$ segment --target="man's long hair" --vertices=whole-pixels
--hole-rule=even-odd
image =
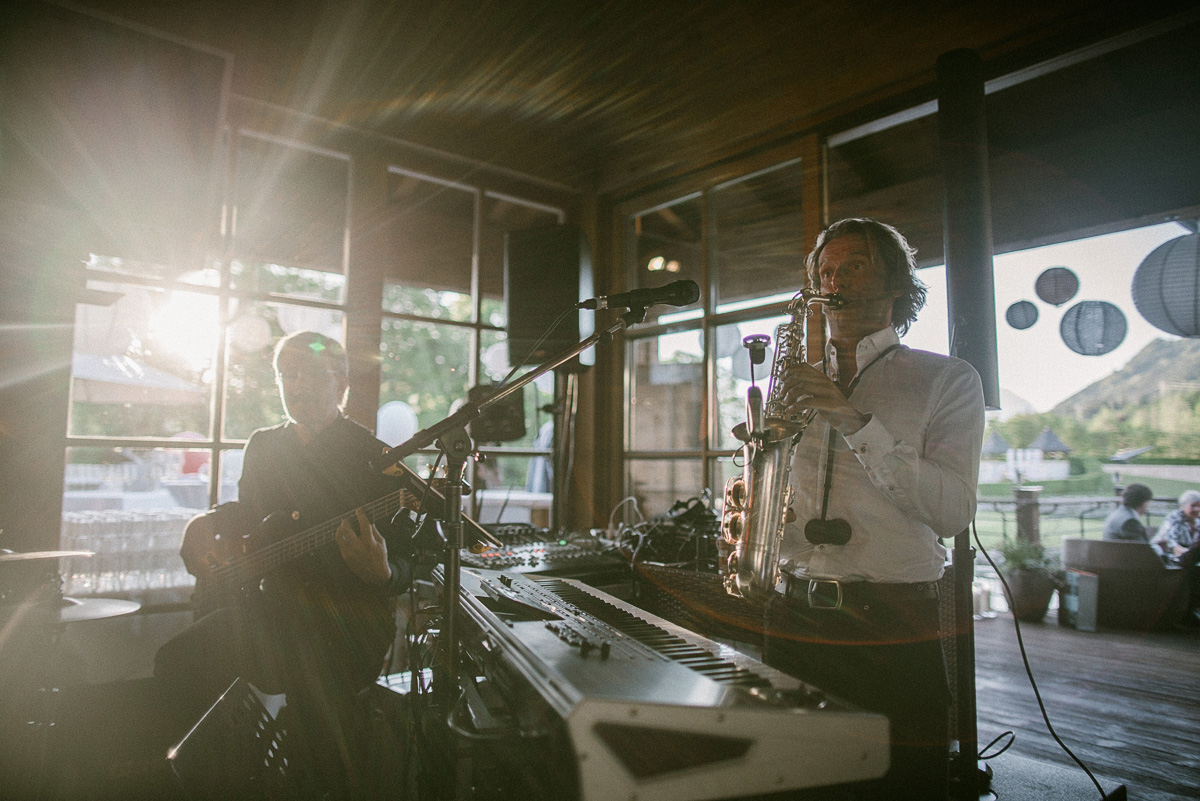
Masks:
[[[916,277],[915,249],[910,246],[904,236],[894,226],[869,218],[846,218],[831,224],[818,236],[816,244],[805,261],[810,286],[819,288],[818,262],[824,247],[832,240],[849,235],[860,234],[866,242],[871,259],[884,266],[888,289],[898,289],[903,293],[893,301],[892,326],[901,334],[906,333],[925,303],[927,291],[925,285]]]

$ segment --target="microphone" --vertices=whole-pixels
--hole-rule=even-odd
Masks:
[[[675,306],[687,306],[699,300],[700,292],[699,285],[695,281],[683,279],[657,288],[642,288],[607,296],[601,296],[578,303],[577,308],[594,310],[610,308],[636,308],[643,309],[651,305],[660,304]]]

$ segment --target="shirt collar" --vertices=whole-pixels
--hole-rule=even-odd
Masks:
[[[862,339],[856,347],[856,361],[859,372],[888,348],[900,343],[899,336],[895,329],[889,326],[872,333]],[[827,341],[825,348],[825,364],[832,364],[836,363],[834,348],[831,341]]]

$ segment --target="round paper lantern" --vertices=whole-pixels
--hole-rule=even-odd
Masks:
[[[1082,301],[1069,308],[1060,322],[1060,334],[1065,344],[1073,351],[1082,355],[1097,356],[1109,353],[1122,343],[1127,331],[1127,325],[1124,315],[1119,308],[1110,303],[1102,301]]]
[[[1079,289],[1079,282],[1077,276],[1069,269],[1061,266],[1048,268],[1039,275],[1035,282],[1035,289],[1037,296],[1045,302],[1055,306],[1060,306],[1073,298]]]
[[[1171,240],[1154,249],[1140,264],[1133,278],[1131,291],[1134,306],[1147,322],[1165,332],[1185,337],[1200,337],[1200,234],[1192,233]]]
[[[1030,301],[1023,300],[1011,304],[1006,311],[1005,316],[1006,320],[1011,327],[1020,330],[1028,329],[1037,321],[1039,314],[1036,306]]]

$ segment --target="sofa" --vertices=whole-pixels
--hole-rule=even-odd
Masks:
[[[1102,627],[1136,629],[1168,628],[1180,621],[1186,609],[1187,593],[1184,568],[1166,566],[1161,556],[1151,545],[1144,543],[1066,537],[1062,541],[1062,561],[1064,568],[1095,574],[1099,577],[1097,612],[1097,625]]]

